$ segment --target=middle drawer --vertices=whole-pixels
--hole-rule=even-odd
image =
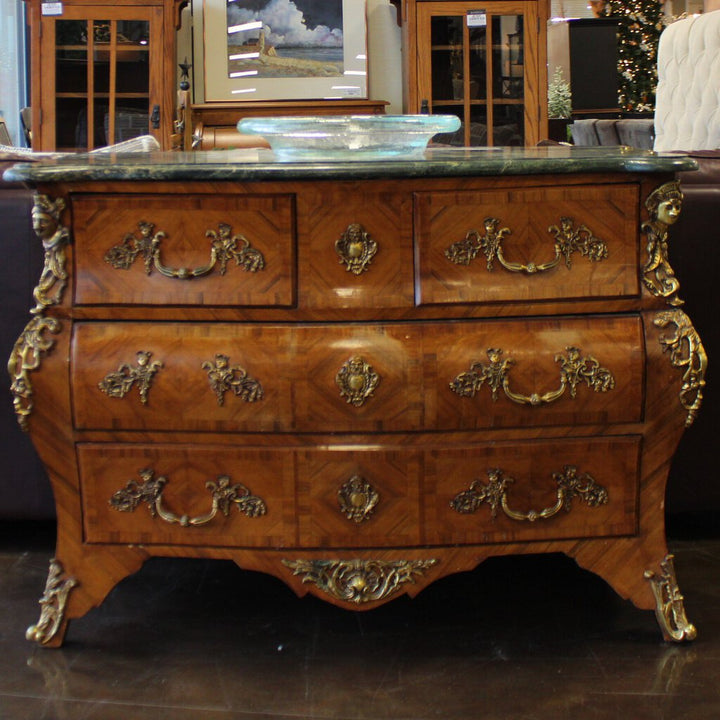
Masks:
[[[227,432],[403,432],[423,430],[475,430],[484,428],[634,422],[641,420],[644,379],[642,322],[638,316],[518,320],[339,325],[277,325],[173,323],[76,323],[72,347],[73,400],[76,429],[108,429]]]

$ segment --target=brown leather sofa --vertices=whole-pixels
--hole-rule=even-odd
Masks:
[[[15,342],[28,320],[33,300],[32,292],[41,271],[43,259],[43,248],[32,230],[30,215],[32,204],[32,192],[22,187],[2,181],[2,173],[11,163],[0,163],[0,250],[2,257],[0,264],[0,287],[2,291],[2,311],[0,315],[0,356],[4,365]],[[49,519],[55,516],[50,487],[45,472],[26,433],[22,432],[16,420],[9,391],[10,381],[7,371],[2,373],[2,383],[6,393],[0,397],[0,455],[3,467],[0,471],[0,520]]]
[[[670,232],[669,252],[671,264],[681,284],[680,296],[685,300],[684,308],[701,337],[709,359],[703,405],[694,424],[683,436],[671,470],[667,502],[669,511],[714,528],[715,533],[720,515],[720,483],[717,478],[717,443],[720,436],[720,387],[717,382],[720,355],[720,150],[688,152],[698,161],[699,171],[678,174],[684,198],[682,214]]]

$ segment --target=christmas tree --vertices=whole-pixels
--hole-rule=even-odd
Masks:
[[[655,92],[657,81],[657,50],[660,33],[664,29],[662,3],[657,0],[606,0],[604,14],[618,21],[618,63],[619,85],[619,105],[624,111],[641,112],[650,112],[654,111]]]

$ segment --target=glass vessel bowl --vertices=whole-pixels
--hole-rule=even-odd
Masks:
[[[278,157],[289,159],[329,159],[358,160],[387,158],[422,153],[433,136],[439,133],[451,133],[460,128],[460,119],[453,115],[339,115],[335,116],[315,116],[259,117],[242,119],[237,125],[239,132],[263,136]]]

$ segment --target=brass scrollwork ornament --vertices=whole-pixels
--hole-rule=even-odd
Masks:
[[[345,362],[337,374],[335,379],[340,391],[340,395],[345,398],[347,403],[359,408],[371,397],[381,378],[361,356],[354,356]]]
[[[32,316],[13,346],[8,362],[14,408],[19,425],[23,431],[28,431],[28,420],[34,408],[32,383],[30,373],[39,369],[41,361],[52,349],[55,342],[47,333],[58,334],[62,328],[61,322],[54,318],[45,317],[44,310],[60,303],[67,283],[66,256],[65,249],[70,241],[70,232],[61,222],[61,217],[66,205],[64,198],[53,200],[46,195],[35,193],[32,213],[33,231],[42,242],[44,250],[44,263],[42,272],[33,293],[36,304],[30,312]]]
[[[302,575],[302,583],[314,583],[321,590],[335,599],[358,604],[382,600],[399,591],[404,584],[414,583],[415,579],[437,563],[437,559],[388,561],[372,560],[290,560],[282,559],[283,564],[292,569],[294,575]]]
[[[682,383],[679,395],[682,407],[687,410],[686,427],[692,425],[700,409],[703,398],[703,391],[706,384],[705,377],[708,362],[706,353],[700,337],[686,314],[681,309],[670,309],[657,314],[653,320],[654,326],[665,328],[674,324],[675,330],[672,334],[661,336],[659,340],[664,352],[669,352],[671,365],[683,370]]]
[[[62,328],[61,323],[57,319],[36,315],[28,323],[14,345],[8,361],[8,370],[11,380],[11,389],[15,414],[20,427],[23,431],[27,431],[29,418],[34,408],[32,383],[30,377],[30,373],[39,369],[42,358],[52,349],[55,341],[46,335],[49,333],[58,334]]]
[[[655,614],[665,640],[678,642],[694,640],[697,636],[696,626],[688,622],[684,607],[684,599],[679,590],[674,567],[673,556],[669,554],[660,562],[661,574],[650,571],[645,571],[644,576],[650,583],[656,603]]]
[[[495,259],[508,271],[519,273],[534,274],[548,271],[557,266],[563,258],[566,266],[570,270],[572,263],[572,255],[577,252],[591,261],[598,262],[608,257],[608,249],[606,243],[597,237],[583,224],[576,227],[573,218],[561,217],[559,225],[551,225],[548,230],[554,237],[554,257],[549,261],[542,263],[531,262],[526,264],[511,262],[505,258],[503,250],[503,241],[513,233],[508,227],[499,228],[500,219],[489,217],[484,219],[484,229],[482,233],[477,230],[470,230],[462,241],[454,243],[445,250],[445,256],[453,263],[459,265],[468,265],[482,252],[486,258],[486,269],[493,272]]]
[[[242,234],[233,234],[231,225],[219,222],[217,231],[212,229],[206,230],[206,237],[211,240],[210,261],[206,265],[195,268],[173,268],[165,265],[161,259],[161,243],[168,237],[164,231],[155,231],[155,224],[141,221],[138,223],[139,237],[132,233],[126,234],[121,243],[110,248],[104,256],[105,262],[117,269],[128,270],[138,257],[142,257],[146,274],[150,275],[154,269],[169,278],[187,280],[208,275],[217,267],[220,274],[225,276],[229,260],[234,260],[236,265],[249,272],[256,272],[265,268],[265,260],[261,252],[251,246],[249,241]]]
[[[152,517],[160,519],[170,524],[178,524],[182,527],[194,527],[208,524],[220,512],[227,518],[233,504],[240,513],[250,518],[259,517],[266,514],[267,506],[261,498],[251,494],[248,488],[239,483],[232,484],[229,475],[218,476],[217,481],[208,481],[204,486],[211,492],[212,502],[210,511],[199,516],[178,515],[168,510],[163,504],[162,493],[168,481],[165,476],[155,477],[155,471],[149,468],[139,471],[141,482],[130,480],[124,488],[115,492],[109,500],[110,507],[121,512],[133,512],[140,504],[145,503]]]
[[[41,607],[41,613],[38,622],[27,629],[26,634],[26,639],[44,645],[48,644],[60,630],[64,620],[66,604],[71,590],[78,585],[78,581],[73,577],[65,575],[62,565],[57,559],[53,558],[50,562],[50,567],[44,591],[39,603]]]
[[[671,181],[655,189],[647,198],[645,204],[651,219],[640,226],[647,239],[646,247],[647,259],[643,269],[643,280],[647,289],[655,296],[665,298],[668,304],[674,306],[682,305],[683,301],[678,297],[680,285],[669,262],[668,255],[668,228],[677,221],[682,208],[683,196],[678,181]]]
[[[145,405],[148,403],[148,394],[151,387],[154,375],[163,367],[163,363],[159,361],[149,361],[153,353],[145,351],[137,351],[137,365],[133,367],[126,363],[121,364],[116,371],[108,373],[98,384],[98,388],[104,393],[113,398],[122,398],[137,384],[141,402]]]
[[[201,368],[207,372],[210,387],[216,396],[218,405],[223,407],[225,392],[230,391],[241,400],[251,403],[261,400],[264,396],[264,392],[260,382],[248,375],[247,371],[239,365],[231,366],[229,360],[229,356],[219,353],[215,357],[213,362],[209,361],[203,362]]]
[[[379,501],[379,495],[372,485],[356,474],[341,486],[337,494],[341,512],[350,520],[358,524],[364,522],[370,518]]]
[[[335,244],[335,250],[339,257],[339,262],[344,263],[348,272],[359,275],[368,270],[370,264],[378,249],[377,243],[372,239],[359,223],[351,223]]]
[[[513,478],[507,477],[501,469],[495,468],[487,471],[488,483],[484,484],[478,479],[474,480],[467,489],[457,494],[450,503],[451,508],[461,514],[472,514],[485,504],[489,505],[493,522],[496,518],[499,510],[512,520],[533,522],[554,517],[562,508],[567,512],[571,512],[573,499],[578,498],[590,507],[598,507],[608,502],[608,491],[598,483],[587,473],[579,474],[575,466],[565,465],[562,472],[553,472],[553,478],[558,486],[556,496],[557,500],[555,504],[541,510],[517,511],[508,506],[508,486],[516,482]]]
[[[572,399],[577,396],[577,387],[582,383],[595,392],[607,392],[615,387],[614,375],[591,356],[583,357],[580,349],[573,347],[566,347],[567,355],[557,354],[554,359],[560,366],[560,387],[542,394],[537,393],[523,394],[513,391],[509,385],[509,372],[515,363],[511,358],[503,358],[503,350],[491,348],[487,350],[489,365],[479,361],[472,363],[469,371],[459,374],[450,384],[450,389],[461,397],[473,398],[485,384],[490,388],[493,401],[497,401],[500,388],[510,400],[519,404],[535,406],[552,403],[560,398],[568,390]]]

